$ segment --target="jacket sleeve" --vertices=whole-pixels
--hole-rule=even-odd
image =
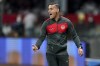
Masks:
[[[36,45],[38,48],[39,50],[40,48],[40,47],[46,36],[46,28],[47,22],[44,22],[42,25],[40,33],[40,36],[36,43]]]
[[[80,41],[79,37],[76,32],[76,30],[75,30],[73,25],[71,21],[69,19],[68,21],[68,31],[70,34],[77,47],[77,48],[81,47],[82,49],[82,45]]]

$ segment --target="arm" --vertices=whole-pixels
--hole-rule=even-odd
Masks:
[[[71,35],[73,39],[73,40],[75,43],[78,49],[78,52],[81,57],[83,54],[83,52],[82,45],[78,36],[75,30],[73,25],[69,19],[68,22],[68,31]]]
[[[42,24],[40,36],[35,45],[36,45],[38,49],[39,49],[46,36],[46,28],[47,22],[45,22]]]
[[[71,36],[77,47],[78,48],[82,48],[82,47],[79,37],[76,32],[73,25],[69,19],[68,21],[68,31],[71,35]]]

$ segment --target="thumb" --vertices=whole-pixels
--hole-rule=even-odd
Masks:
[[[38,50],[38,49],[36,45],[32,45],[32,49],[35,51]]]

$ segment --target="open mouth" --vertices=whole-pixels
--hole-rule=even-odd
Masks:
[[[51,15],[53,14],[48,14]]]

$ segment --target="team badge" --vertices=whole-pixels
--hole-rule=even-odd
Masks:
[[[65,25],[61,25],[61,29],[65,29]]]

